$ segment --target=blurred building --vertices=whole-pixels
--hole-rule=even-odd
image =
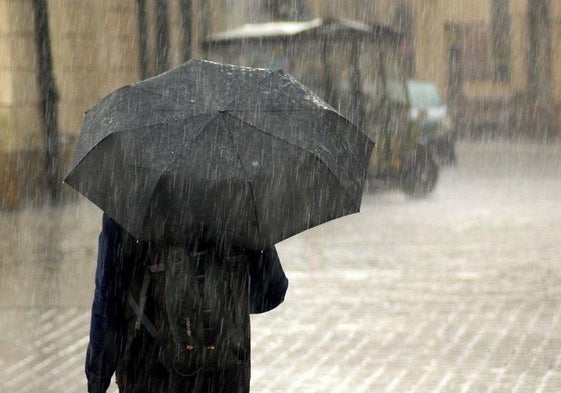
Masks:
[[[456,111],[461,133],[482,132],[501,134],[519,133],[539,137],[546,137],[559,134],[561,99],[561,2],[553,0],[472,0],[468,2],[456,0],[415,0],[413,4],[416,58],[415,77],[435,81],[447,95]]]
[[[94,102],[113,89],[138,79],[136,11],[135,1],[115,0],[58,0],[49,2],[49,20],[51,28],[51,42],[55,80],[58,92],[58,121],[61,161],[67,162],[84,113]],[[18,207],[23,200],[38,201],[44,194],[45,172],[44,168],[45,140],[41,119],[40,102],[41,98],[38,80],[39,71],[34,23],[33,0],[0,0],[0,206],[7,208]]]
[[[492,126],[499,130],[522,129],[529,133],[537,133],[540,129],[554,130],[559,121],[559,108],[561,104],[561,2],[551,0],[177,0],[48,0],[49,19],[55,81],[58,93],[58,135],[62,173],[70,157],[82,120],[82,114],[97,101],[116,88],[172,67],[191,57],[202,57],[198,44],[205,35],[248,23],[275,20],[303,20],[319,17],[338,17],[391,25],[403,32],[403,63],[409,76],[435,80],[455,106],[459,120],[468,128]],[[41,101],[33,0],[0,0],[0,194],[0,207],[15,208],[25,201],[41,201],[45,182],[45,139],[41,117]]]
[[[60,156],[60,177],[63,176],[74,146],[84,112],[109,92],[121,86],[153,75],[179,64],[189,57],[202,57],[198,44],[205,35],[245,23],[282,19],[303,20],[320,15],[336,15],[348,8],[345,1],[289,0],[47,0],[53,68],[58,99],[56,107]],[[0,0],[0,208],[16,208],[23,203],[40,203],[44,198],[46,182],[45,157],[46,148],[45,127],[42,120],[37,36],[34,25],[34,0]],[[366,11],[369,18],[383,8],[378,5],[389,1],[367,1],[367,9],[352,8],[355,13],[347,17],[357,17]]]

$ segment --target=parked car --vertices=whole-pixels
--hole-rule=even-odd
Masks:
[[[421,133],[421,142],[431,150],[435,158],[440,165],[455,164],[456,160],[455,146],[456,140],[456,134],[453,120],[449,112],[448,107],[435,83],[429,81],[417,80],[409,80],[407,84],[410,106],[410,119],[415,122]]]
[[[406,79],[401,68],[400,47],[401,35],[387,26],[366,24],[356,21],[317,18],[309,21],[291,21],[248,24],[207,37],[203,44],[206,58],[221,62],[250,66],[284,69],[305,85],[313,90],[360,128],[376,143],[369,165],[368,189],[399,188],[410,195],[423,196],[431,192],[437,181],[438,168],[432,157],[432,153],[419,141],[420,136],[409,117],[409,103],[406,86]]]

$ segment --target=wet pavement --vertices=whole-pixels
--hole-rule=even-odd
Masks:
[[[435,192],[426,199],[411,200],[397,191],[365,196],[361,213],[331,222],[281,243],[278,248],[291,283],[285,304],[273,312],[252,317],[252,392],[276,393],[341,392],[561,392],[561,155],[561,145],[494,141],[487,143],[463,141],[458,146],[459,166],[443,170]],[[0,212],[0,392],[85,392],[83,365],[88,329],[100,211],[85,201],[62,208]]]

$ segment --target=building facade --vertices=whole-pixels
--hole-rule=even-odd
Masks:
[[[48,4],[51,43],[55,81],[58,93],[58,136],[62,171],[68,160],[82,120],[83,113],[99,99],[113,89],[138,79],[136,9],[134,0],[50,0]],[[35,30],[33,0],[0,0],[0,205],[4,208],[16,208],[24,201],[39,201],[44,197],[45,177],[44,163],[45,141],[41,118],[41,98],[38,80],[39,70]]]
[[[335,17],[389,24],[402,31],[404,64],[410,77],[434,80],[446,94],[466,128],[490,125],[504,132],[516,127],[534,135],[547,127],[549,134],[558,132],[561,97],[561,0],[351,0],[48,0],[50,33],[55,81],[58,94],[58,140],[60,145],[61,177],[74,147],[84,112],[104,96],[121,86],[170,68],[191,57],[203,57],[199,44],[205,35],[248,23],[282,19],[303,20],[318,17]],[[15,208],[26,202],[41,202],[45,183],[45,138],[41,116],[41,101],[33,0],[0,0],[0,207]]]
[[[517,133],[538,137],[547,137],[559,134],[561,99],[561,0],[474,0],[469,2],[437,0],[416,0],[413,4],[416,54],[415,78],[435,80],[455,106],[460,132],[487,132],[507,134]]]

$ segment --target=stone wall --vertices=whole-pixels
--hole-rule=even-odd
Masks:
[[[83,113],[102,97],[120,86],[138,80],[136,5],[135,0],[50,0],[49,5],[52,50],[55,75],[59,96],[58,113],[63,176],[82,121]],[[40,202],[44,180],[43,161],[44,144],[40,118],[37,79],[37,63],[34,34],[33,5],[32,0],[0,0],[0,125],[0,163],[2,170],[0,184],[0,207],[13,208],[31,201]]]
[[[19,163],[19,152],[26,150],[36,150],[41,144],[40,135],[38,131],[39,122],[38,95],[36,76],[37,63],[35,55],[33,36],[33,25],[31,1],[0,0],[0,57],[0,165],[2,165],[1,192],[0,202],[2,206],[12,208],[17,207],[21,193],[20,180],[22,172]]]

